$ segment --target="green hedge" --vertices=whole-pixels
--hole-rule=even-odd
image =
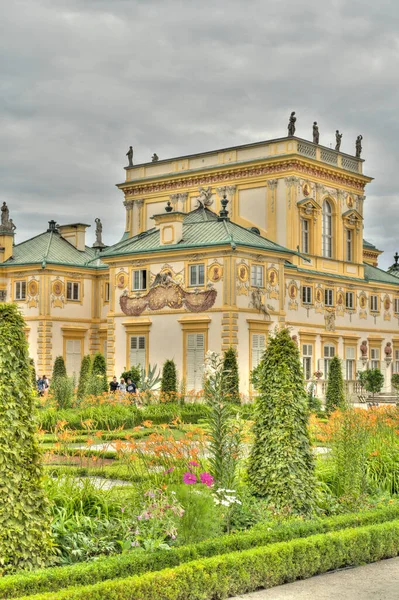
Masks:
[[[129,428],[138,426],[148,419],[155,424],[168,423],[178,417],[185,423],[197,423],[207,415],[207,406],[202,404],[172,405],[165,404],[147,406],[142,409],[138,409],[134,406],[118,405],[103,405],[81,409],[56,410],[50,409],[38,410],[37,417],[41,429],[48,431],[53,430],[59,420],[67,421],[69,429],[80,430],[82,427],[82,422],[90,419],[94,421],[97,428],[101,429],[116,428],[122,426]]]
[[[100,559],[91,563],[82,563],[70,566],[50,568],[29,573],[0,578],[0,598],[17,598],[20,593],[32,594],[59,590],[68,586],[93,584],[101,581],[141,574],[179,565],[192,560],[239,551],[245,551],[252,548],[308,536],[342,529],[392,521],[399,518],[399,505],[365,512],[344,515],[311,521],[296,521],[271,527],[266,525],[243,533],[223,536],[194,545],[153,553],[135,553]]]
[[[353,566],[397,556],[399,551],[399,520],[388,523],[312,536],[308,538],[295,540],[195,561],[169,569],[132,577],[99,583],[82,587],[71,587],[61,591],[30,596],[30,600],[119,600],[210,600],[232,596],[293,581],[347,566]]]

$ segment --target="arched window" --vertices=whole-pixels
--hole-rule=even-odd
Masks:
[[[323,257],[332,258],[332,206],[328,200],[323,200],[322,217],[322,253]]]

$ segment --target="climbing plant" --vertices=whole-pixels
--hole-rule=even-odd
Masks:
[[[177,391],[177,373],[175,361],[171,359],[165,361],[162,371],[161,387],[161,391],[166,394],[170,394],[176,397]]]
[[[58,377],[67,377],[67,373],[65,364],[63,356],[57,356],[54,363],[51,384],[52,385]]]
[[[340,359],[336,355],[330,361],[327,384],[325,411],[329,414],[338,408],[345,409],[345,401],[344,384]]]
[[[80,401],[84,399],[87,393],[87,389],[91,371],[91,359],[90,355],[85,355],[82,360],[80,370],[78,387],[77,392],[77,400]]]
[[[229,349],[224,352],[223,370],[222,379],[222,384],[225,390],[226,400],[235,404],[240,404],[239,383],[239,375],[237,357],[237,351],[231,346]]]
[[[99,380],[99,386],[101,391],[108,391],[108,387],[106,367],[106,361],[104,355],[99,352],[94,355],[92,366],[91,374],[93,377],[97,376]]]

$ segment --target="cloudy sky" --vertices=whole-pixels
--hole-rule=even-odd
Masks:
[[[104,241],[110,245],[120,238],[124,225],[123,195],[113,186],[124,179],[125,154],[131,143],[135,149],[135,162],[146,162],[155,151],[161,158],[284,136],[289,112],[297,110],[297,136],[311,139],[312,121],[319,121],[321,144],[333,144],[335,128],[343,132],[342,150],[353,154],[356,135],[362,133],[366,173],[376,179],[368,187],[365,208],[365,238],[386,251],[379,263],[385,268],[392,263],[392,254],[398,249],[399,197],[397,188],[399,124],[399,27],[399,3],[395,0],[292,0],[61,0],[0,0],[0,201],[7,200],[20,241],[44,230],[48,220],[93,222],[98,215],[103,221]],[[88,240],[93,241],[93,226]]]

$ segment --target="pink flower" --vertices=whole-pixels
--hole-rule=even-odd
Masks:
[[[195,467],[199,467],[200,465],[195,461],[190,461],[188,464],[191,466]]]
[[[193,473],[189,472],[185,472],[183,476],[183,482],[188,485],[190,484],[194,484],[197,482],[197,478],[196,477]]]
[[[200,474],[200,477],[201,483],[205,484],[207,487],[211,487],[213,485],[214,481],[214,479],[211,474],[207,472],[204,472]]]
[[[172,467],[168,469],[164,472],[165,475],[170,473],[174,471],[174,469],[176,468]]]

